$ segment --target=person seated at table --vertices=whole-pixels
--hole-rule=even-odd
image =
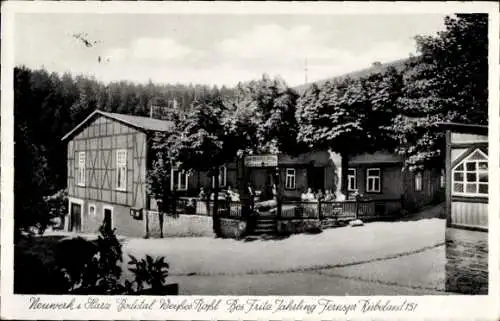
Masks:
[[[226,192],[227,197],[231,199],[230,200],[234,202],[238,202],[239,200],[239,194],[236,192],[232,190],[231,185],[229,185]]]
[[[301,199],[304,201],[308,202],[312,202],[316,200],[311,188],[307,188],[307,191],[301,195]]]
[[[224,191],[220,191],[222,192],[219,192],[218,196],[218,200],[225,200],[226,197],[226,193]],[[210,195],[210,200],[214,200],[215,194],[212,192]]]
[[[335,199],[335,198],[331,190],[329,189],[327,189],[325,193],[325,197],[324,195],[323,201],[328,202],[334,201]]]
[[[324,195],[322,191],[322,189],[318,189],[317,194],[316,192],[315,198],[320,201],[322,201],[324,199]]]
[[[203,200],[207,197],[206,193],[203,187],[200,187],[200,191],[198,197]]]

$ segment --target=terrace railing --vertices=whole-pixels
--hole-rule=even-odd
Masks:
[[[399,213],[402,207],[401,199],[384,199],[380,200],[357,200],[335,201],[317,201],[313,202],[297,201],[281,201],[281,215],[278,215],[278,209],[268,209],[259,214],[274,217],[277,219],[315,219],[324,220],[347,221],[359,218],[363,220],[382,219],[392,217],[394,213]],[[204,200],[197,198],[181,197],[176,199],[176,214],[199,215],[212,216],[214,204],[214,200]],[[234,218],[242,218],[242,204],[238,202],[226,200],[218,200],[218,213],[221,217]]]
[[[177,213],[180,214],[211,216],[213,215],[213,210],[215,202],[214,200],[204,200],[197,198],[183,197],[176,199],[176,203]],[[236,218],[241,218],[242,214],[242,207],[240,202],[237,202],[225,200],[217,200],[217,212],[221,217]]]

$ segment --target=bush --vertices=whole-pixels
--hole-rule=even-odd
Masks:
[[[92,242],[81,239],[74,239],[69,249],[80,249],[83,253],[82,258],[73,263],[66,264],[72,266],[73,275],[69,274],[63,266],[58,266],[71,276],[69,279],[71,286],[70,291],[77,294],[99,294],[103,295],[122,294],[126,288],[120,283],[120,279],[122,271],[120,264],[122,260],[122,246],[116,236],[114,229],[110,229],[106,225],[102,225],[99,229],[100,233],[97,240]]]
[[[86,288],[95,281],[93,276],[91,267],[92,261],[97,252],[97,247],[95,243],[84,239],[80,237],[63,240],[57,245],[55,259],[56,264],[60,272],[65,276],[67,283],[71,285],[68,290],[70,291],[80,287]]]
[[[50,221],[49,225],[52,225],[57,228],[61,228],[64,223],[64,219],[68,212],[68,194],[66,189],[62,189],[50,196],[46,196],[43,198],[45,206],[45,210],[47,211],[48,215],[48,220]]]
[[[31,253],[24,253],[20,248],[16,246],[14,256],[14,293],[21,294],[62,294],[67,293],[69,284],[63,274],[44,263],[40,257]]]
[[[15,249],[14,287],[15,293],[28,294],[70,294],[93,295],[154,294],[158,295],[178,293],[177,285],[165,285],[169,266],[163,257],[153,258],[149,256],[139,260],[131,256],[130,269],[134,274],[135,278],[133,282],[121,283],[122,267],[122,245],[117,238],[114,230],[101,226],[97,240],[90,241],[80,237],[62,240],[47,237],[33,238],[24,238],[16,244]]]
[[[154,259],[148,255],[140,260],[131,255],[129,255],[130,260],[128,264],[130,265],[129,269],[134,275],[134,281],[126,283],[126,287],[129,292],[141,292],[148,288],[152,294],[156,294],[161,295],[164,289],[169,269],[169,264],[166,262],[164,257],[158,257]]]

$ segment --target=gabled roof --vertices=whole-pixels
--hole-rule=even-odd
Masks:
[[[349,73],[326,79],[324,79],[305,84],[299,85],[294,88],[300,95],[304,92],[313,84],[320,86],[328,81],[339,81],[347,78],[356,79],[362,78],[368,76],[372,74],[392,67],[399,71],[403,69],[405,65],[411,58],[406,58],[386,63],[374,63],[371,67],[355,71]]]
[[[62,138],[63,141],[69,138],[90,121],[94,119],[95,116],[102,116],[119,122],[143,131],[149,131],[166,132],[172,130],[175,126],[174,122],[170,121],[163,120],[139,116],[115,113],[104,112],[99,110],[96,110],[92,113],[84,120],[69,132]]]
[[[484,125],[470,124],[451,122],[441,122],[436,124],[444,130],[449,130],[457,132],[468,133],[480,134],[487,135],[488,133],[488,126]]]

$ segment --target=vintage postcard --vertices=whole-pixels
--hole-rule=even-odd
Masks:
[[[369,319],[496,320],[500,317],[499,256],[499,5],[485,2],[398,3],[270,2],[8,2],[2,3],[1,182],[1,317],[5,319],[122,320],[316,320]]]

